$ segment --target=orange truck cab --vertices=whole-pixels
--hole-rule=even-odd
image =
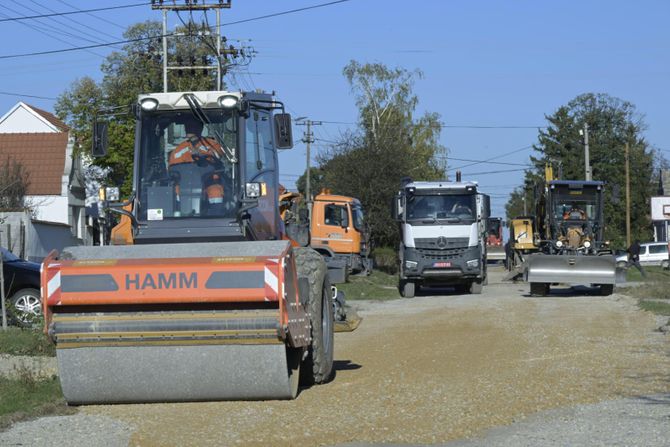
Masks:
[[[369,273],[372,268],[372,261],[369,257],[370,247],[369,232],[365,223],[362,205],[358,199],[350,197],[330,194],[326,191],[316,196],[313,203],[310,229],[311,235],[311,247],[324,256],[327,262],[345,262],[349,273]]]

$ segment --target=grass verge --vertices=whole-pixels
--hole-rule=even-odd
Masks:
[[[349,276],[349,283],[337,285],[338,289],[343,291],[347,300],[359,300],[363,299],[376,300],[386,300],[395,299],[400,297],[397,287],[398,282],[397,275],[393,275],[374,269],[370,276]]]
[[[11,379],[0,376],[0,430],[4,430],[14,423],[37,417],[56,414],[71,414],[77,411],[67,406],[63,398],[58,378],[44,379],[36,379],[28,369],[20,373],[19,378]]]
[[[666,316],[670,316],[670,301],[666,302],[658,301],[647,300],[641,299],[643,300],[639,300],[639,307],[644,310],[652,312],[658,315]]]
[[[652,282],[655,281],[670,281],[670,270],[665,270],[658,266],[643,266],[643,268],[647,274],[647,278],[643,278],[641,274],[635,267],[631,267],[627,269],[626,276],[626,280],[631,282],[642,281]]]
[[[6,331],[0,330],[0,354],[20,355],[31,356],[55,356],[55,349],[53,345],[44,334],[41,329],[24,329],[15,327],[11,327]]]

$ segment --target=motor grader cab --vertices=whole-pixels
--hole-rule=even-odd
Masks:
[[[537,195],[537,228],[540,253],[530,256],[525,266],[525,276],[531,287],[531,294],[546,295],[552,283],[582,284],[591,284],[599,286],[603,295],[611,295],[616,279],[616,269],[615,262],[608,245],[603,238],[604,229],[603,202],[604,183],[600,181],[584,181],[550,180],[538,186]]]
[[[62,389],[68,404],[92,403],[294,398],[300,382],[319,383],[330,380],[333,362],[333,296],[323,258],[310,248],[295,247],[283,232],[278,203],[277,150],[292,147],[290,116],[283,112],[283,104],[266,93],[208,91],[140,95],[133,109],[137,119],[132,197],[125,203],[109,203],[109,209],[121,215],[121,222],[112,232],[112,246],[68,247],[60,254],[52,252],[43,263],[42,276],[46,333],[55,343]],[[105,154],[105,125],[96,124],[94,153]]]

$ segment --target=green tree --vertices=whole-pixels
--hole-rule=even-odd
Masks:
[[[91,146],[91,123],[98,112],[103,111],[97,117],[109,120],[109,152],[107,156],[94,160],[95,165],[108,169],[111,182],[122,184],[122,192],[126,197],[130,194],[132,187],[133,157],[135,124],[130,108],[140,93],[163,92],[162,57],[159,51],[162,46],[162,25],[156,21],[147,21],[130,26],[124,33],[124,39],[131,41],[109,55],[101,65],[102,81],[97,84],[90,76],[79,79],[60,95],[55,106],[56,114],[71,127],[76,138],[78,150],[88,151]],[[211,48],[213,44],[200,35],[204,25],[186,24],[175,31],[186,35],[183,39],[169,39],[168,56],[171,64],[181,61],[183,65],[196,65],[209,64],[208,55],[213,53]],[[215,75],[213,71],[170,70],[168,80],[171,91],[209,90],[215,87]],[[111,112],[114,119],[108,119]]]
[[[630,148],[631,190],[631,218],[632,238],[647,239],[651,236],[649,213],[649,200],[656,186],[655,178],[657,163],[654,152],[642,135],[645,128],[644,121],[632,103],[604,94],[589,93],[578,96],[546,118],[549,124],[548,128],[539,132],[538,141],[534,148],[538,155],[530,158],[536,168],[526,172],[526,185],[535,184],[543,178],[545,162],[551,164],[557,177],[568,180],[584,180],[584,146],[579,132],[587,122],[589,127],[590,159],[593,179],[606,181],[604,210],[605,222],[605,237],[619,246],[625,245],[625,188],[624,153],[626,143]],[[515,206],[513,202],[519,199],[512,192],[508,210]]]
[[[324,174],[323,185],[336,193],[359,198],[367,211],[367,221],[371,228],[373,237],[378,245],[396,246],[398,242],[397,226],[390,214],[390,203],[402,177],[409,176],[417,180],[434,180],[444,176],[446,150],[438,141],[441,129],[439,114],[427,113],[417,119],[414,115],[419,100],[413,90],[415,80],[421,76],[421,72],[389,67],[379,63],[363,64],[353,61],[344,68],[343,72],[350,85],[359,109],[359,124],[357,130],[346,133],[324,154],[319,157],[320,168]]]

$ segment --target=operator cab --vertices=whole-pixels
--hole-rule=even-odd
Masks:
[[[281,231],[277,204],[278,180],[277,149],[291,147],[290,115],[283,113],[272,114],[284,106],[265,93],[209,91],[205,92],[174,92],[140,95],[134,110],[137,118],[135,144],[132,213],[134,243],[155,243],[189,241],[260,240],[277,239]]]

